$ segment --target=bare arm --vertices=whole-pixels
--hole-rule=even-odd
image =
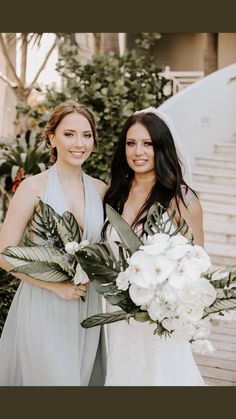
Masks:
[[[194,239],[194,243],[203,247],[204,245],[203,219],[203,214],[201,204],[198,198],[197,198],[190,189],[185,197],[185,201],[187,208],[184,205],[182,201],[178,201],[181,217],[184,218],[187,223],[191,229]],[[176,210],[176,205],[175,208]]]
[[[43,185],[40,177],[34,176],[23,181],[12,198],[4,221],[0,230],[0,252],[8,246],[18,246],[20,243],[27,225],[33,214],[35,204],[38,202],[37,196],[42,196],[42,189]],[[33,285],[55,292],[60,297],[68,300],[73,299],[77,296],[77,298],[84,294],[86,287],[82,285],[75,290],[75,288],[70,280],[58,283],[43,281],[36,279],[24,274],[14,273],[14,276],[21,280],[27,281]],[[8,272],[12,269],[12,265],[9,263],[0,255],[0,267]]]
[[[102,201],[103,199],[105,194],[108,188],[108,186],[102,181],[98,179],[94,178],[92,178],[92,180],[101,198]]]

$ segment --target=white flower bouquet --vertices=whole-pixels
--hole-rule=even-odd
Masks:
[[[34,241],[28,240],[30,246],[12,246],[8,247],[1,252],[2,257],[14,266],[10,273],[23,273],[40,280],[47,281],[58,282],[70,279],[76,285],[88,283],[88,276],[81,266],[77,254],[85,246],[90,243],[87,241],[82,241],[78,224],[74,216],[68,211],[64,212],[62,216],[55,212],[52,207],[41,200],[40,199],[35,208],[30,224],[30,237],[33,237]],[[39,244],[35,243],[37,238],[39,238]]]
[[[103,313],[87,318],[82,322],[82,326],[87,328],[102,324],[125,320],[129,321],[131,317],[138,321],[147,321],[157,324],[154,333],[167,336],[178,334],[190,341],[194,350],[201,353],[212,352],[214,348],[208,339],[215,316],[227,310],[236,309],[236,290],[234,285],[236,281],[236,267],[227,268],[223,267],[214,271],[209,257],[202,247],[193,244],[192,238],[188,240],[181,233],[186,233],[188,227],[183,219],[179,228],[173,228],[174,212],[164,221],[163,214],[163,208],[158,202],[150,208],[144,228],[145,234],[142,241],[116,211],[107,205],[107,215],[110,222],[117,232],[121,241],[114,245],[107,241],[87,246],[79,252],[79,257],[82,268],[86,271],[96,290],[105,297],[110,304],[119,306],[122,310],[110,313]]]

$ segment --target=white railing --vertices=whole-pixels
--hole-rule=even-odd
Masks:
[[[204,77],[204,72],[202,71],[171,71],[169,66],[166,66],[164,71],[160,73],[159,74],[171,81],[171,87],[172,93],[173,95],[177,93],[186,87]]]
[[[231,78],[236,76],[236,63],[214,72],[191,84],[190,86],[167,99],[158,109],[167,114],[172,121],[193,163],[195,156],[203,153],[206,154],[213,152],[214,144],[218,142],[228,142],[236,130],[236,82],[229,82]]]

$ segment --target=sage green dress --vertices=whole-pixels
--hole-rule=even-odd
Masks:
[[[0,386],[77,386],[104,385],[106,362],[106,351],[103,330],[99,327],[88,329],[81,328],[81,321],[87,317],[102,311],[102,305],[101,298],[91,285],[88,290],[85,303],[81,300],[67,301],[60,298],[53,292],[30,284],[22,280],[15,295],[9,311],[0,342]],[[82,172],[85,195],[85,215],[83,237],[91,242],[99,241],[101,229],[103,224],[103,206],[99,195],[90,177]],[[61,216],[68,208],[57,171],[56,164],[49,169],[47,184],[43,200],[53,207]]]

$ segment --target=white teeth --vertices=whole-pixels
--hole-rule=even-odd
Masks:
[[[78,156],[82,156],[84,152],[71,151],[70,153],[73,155]]]

